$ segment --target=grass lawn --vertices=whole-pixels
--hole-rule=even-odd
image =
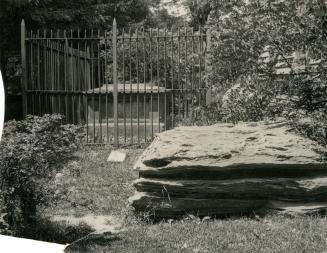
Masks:
[[[75,153],[75,157],[63,170],[56,178],[55,182],[56,186],[56,201],[51,207],[46,210],[47,214],[64,216],[66,215],[81,216],[87,214],[124,216],[128,209],[128,198],[133,194],[134,190],[131,184],[134,179],[137,178],[137,174],[132,169],[133,165],[142,152],[142,149],[132,149],[126,150],[127,157],[124,163],[114,163],[106,162],[112,147],[100,146],[88,146]]]
[[[203,220],[193,217],[189,217],[179,221],[171,221],[154,224],[144,221],[136,217],[128,204],[128,198],[133,195],[134,190],[130,183],[138,176],[132,171],[132,166],[143,150],[135,149],[128,150],[127,160],[121,164],[108,163],[106,160],[110,152],[110,147],[87,147],[77,152],[76,156],[56,179],[57,199],[52,205],[41,210],[44,216],[59,217],[82,218],[89,215],[100,217],[112,216],[123,230],[117,236],[109,234],[101,234],[93,240],[85,241],[71,248],[70,252],[164,252],[278,252],[327,252],[327,219],[320,217],[294,217],[283,215],[271,215],[264,218],[232,218],[216,220]]]
[[[160,252],[194,252],[202,253],[209,252],[265,252],[327,252],[327,220],[323,218],[310,218],[308,217],[288,218],[280,216],[272,216],[261,220],[247,219],[244,218],[208,221],[187,220],[176,222],[172,224],[166,223],[162,223],[155,225],[147,225],[141,226],[129,231],[121,236],[121,240],[113,241],[106,246],[102,246],[91,243],[88,245],[87,252],[151,252],[155,253]]]

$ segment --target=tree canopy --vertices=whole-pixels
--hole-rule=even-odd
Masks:
[[[6,15],[5,11],[9,9],[15,9],[21,11],[21,15],[17,18],[21,19],[26,18],[26,23],[32,27],[37,26],[46,26],[52,28],[57,28],[61,27],[70,28],[75,28],[77,27],[85,29],[106,27],[112,23],[113,18],[116,18],[118,23],[119,23],[123,26],[129,23],[136,23],[145,19],[149,14],[149,0],[101,0],[96,1],[82,0],[74,0],[70,1],[62,0],[24,0],[18,1],[8,1],[3,10],[3,15]]]
[[[0,43],[0,66],[3,70],[5,64],[5,60],[3,56],[4,52],[8,52],[14,50],[19,50],[20,44],[20,23],[23,18],[26,24],[27,29],[37,29],[41,28],[54,29],[110,29],[114,18],[116,18],[119,26],[122,27],[132,24],[137,24],[147,19],[151,15],[150,7],[157,1],[145,0],[70,0],[2,0],[0,3],[0,32],[1,36]]]

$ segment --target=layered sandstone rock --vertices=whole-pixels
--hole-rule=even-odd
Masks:
[[[191,213],[199,215],[220,215],[241,214],[272,209],[307,212],[327,208],[327,181],[327,165],[324,158],[327,153],[326,149],[299,135],[285,122],[273,122],[267,123],[259,123],[221,124],[205,127],[181,127],[159,134],[153,142],[144,152],[136,164],[135,169],[139,172],[140,178],[133,183],[137,191],[131,202],[135,209],[139,211],[153,211],[157,217],[173,217]]]

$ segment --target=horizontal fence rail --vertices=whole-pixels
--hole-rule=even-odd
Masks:
[[[87,143],[131,144],[142,143],[151,141],[157,133],[173,128],[180,122],[189,117],[194,107],[206,104],[206,97],[209,85],[206,76],[208,65],[207,55],[208,47],[208,33],[200,28],[197,32],[190,28],[180,28],[172,30],[162,29],[122,29],[118,30],[114,21],[113,30],[49,30],[25,31],[22,24],[22,32],[25,36],[22,40],[23,71],[26,96],[26,113],[36,115],[58,113],[66,116],[63,123],[80,124],[86,125]]]

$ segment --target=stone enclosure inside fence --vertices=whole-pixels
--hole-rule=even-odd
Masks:
[[[327,209],[327,166],[326,159],[327,149],[306,138],[299,135],[286,121],[276,122],[242,123],[236,125],[223,123],[204,127],[181,127],[159,134],[136,163],[135,168],[139,174],[139,178],[133,183],[137,191],[130,201],[136,211],[149,211],[157,218],[174,218],[189,214],[204,216],[224,216],[257,213],[266,213],[272,210],[303,213],[322,212]]]
[[[170,117],[171,109],[171,104],[167,102],[171,95],[171,90],[159,87],[154,84],[138,84],[120,83],[118,86],[118,124],[120,136],[130,138],[139,134],[143,139],[151,139],[157,133],[171,127],[171,121]],[[93,138],[92,133],[95,129],[96,138],[100,138],[106,141],[107,134],[111,135],[114,130],[113,88],[112,84],[105,85],[101,86],[103,87],[88,90],[88,99],[87,103],[88,109],[88,126],[91,138]],[[100,128],[102,128],[101,135],[100,137]]]

